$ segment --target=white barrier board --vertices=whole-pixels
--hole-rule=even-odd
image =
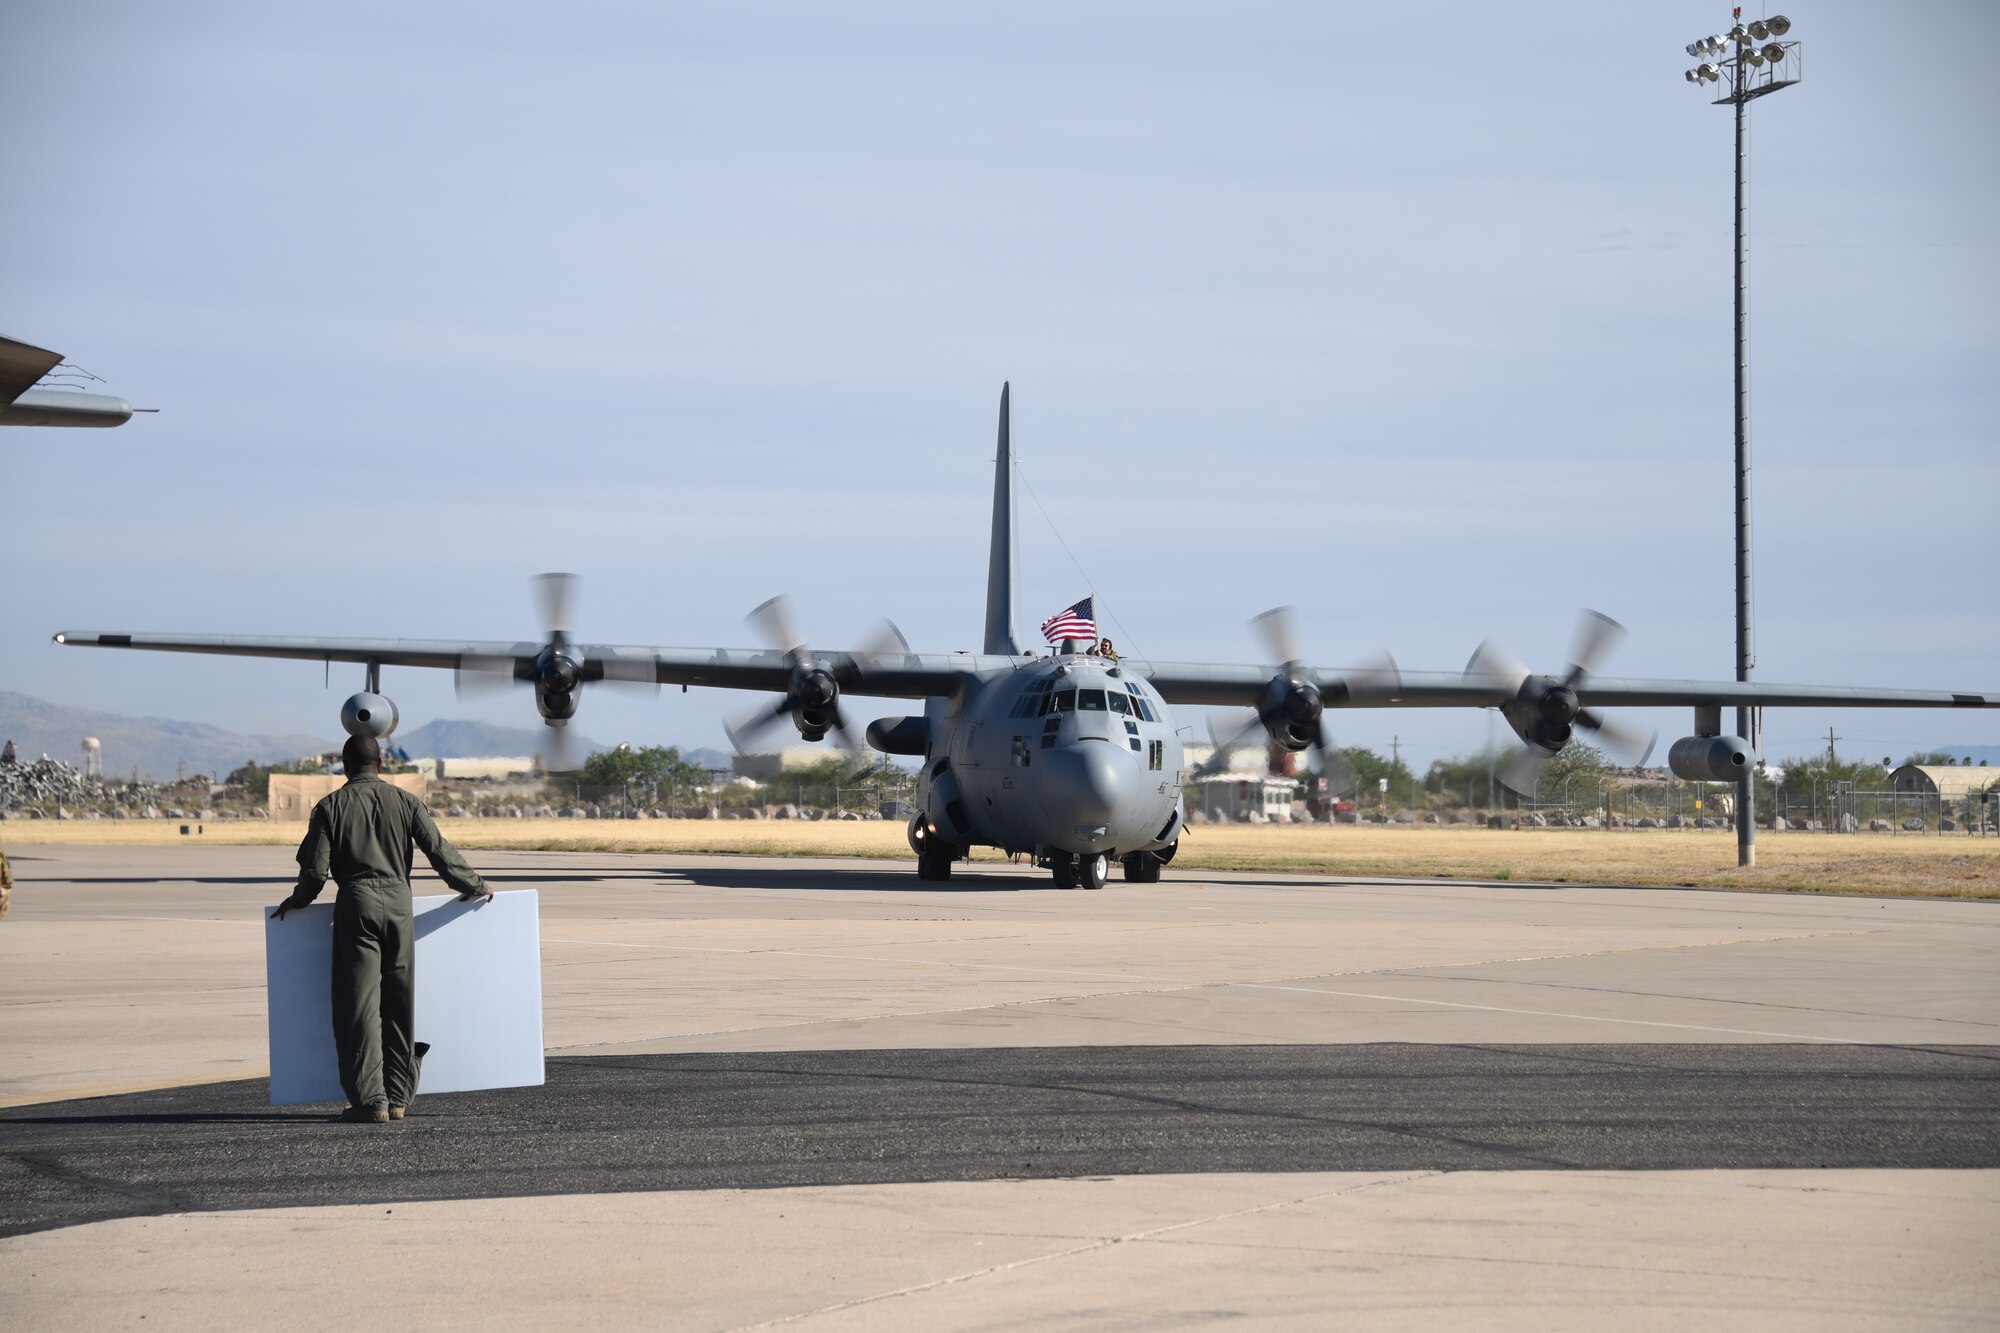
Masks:
[[[415,1040],[431,1044],[423,1063],[418,1094],[541,1085],[545,1079],[537,892],[531,890],[500,893],[488,901],[460,902],[455,895],[416,897]],[[317,902],[278,921],[265,908],[271,1105],[344,1101],[331,1025],[333,906]]]

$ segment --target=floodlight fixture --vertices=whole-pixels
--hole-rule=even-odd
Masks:
[[[1784,46],[1776,42],[1772,42],[1763,47],[1761,53],[1767,62],[1776,63],[1783,59],[1785,52]]]
[[[1745,46],[1741,58],[1753,67],[1761,67],[1765,62],[1766,57],[1761,49],[1754,46]]]
[[[1764,41],[1770,34],[1769,26],[1765,21],[1757,20],[1746,26],[1750,38],[1759,42]]]
[[[1769,18],[1765,22],[1771,35],[1782,38],[1790,31],[1792,24],[1786,16],[1778,15]]]

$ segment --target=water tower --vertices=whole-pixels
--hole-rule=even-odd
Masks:
[[[83,761],[83,776],[101,779],[103,775],[100,740],[95,737],[86,737],[82,739]]]

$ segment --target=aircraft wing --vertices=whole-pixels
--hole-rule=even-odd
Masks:
[[[64,645],[456,670],[464,663],[530,680],[541,643],[506,641],[277,637],[63,631],[54,640]],[[1592,677],[1580,683],[1576,692],[1585,706],[1683,706],[2000,707],[2000,690],[1971,692],[1717,681]],[[786,690],[792,668],[791,658],[775,650],[571,644],[585,681],[606,679],[775,692]],[[906,698],[952,695],[967,678],[1018,668],[1022,660],[1002,654],[905,654],[869,656],[843,690],[856,696]],[[1514,698],[1513,686],[1442,672],[1400,672],[1386,696],[1378,688],[1361,701],[1343,697],[1336,683],[1369,674],[1369,668],[1311,668],[1323,687],[1327,707],[1499,707]],[[1170,704],[1255,706],[1281,665],[1177,663],[1124,659],[1123,670],[1146,678]]]
[[[206,635],[64,631],[53,637],[61,645],[454,670],[469,664],[486,673],[510,671],[517,680],[528,681],[543,645],[532,641],[501,641]],[[577,643],[568,646],[584,681],[607,679],[780,692],[789,682],[793,663],[785,654],[766,649],[687,648]],[[961,654],[901,654],[867,659],[846,692],[861,696],[915,698],[954,693],[969,674],[1011,668],[1013,658]]]
[[[48,373],[62,363],[61,354],[0,335],[0,426],[113,427],[128,421],[135,411],[126,400],[112,395],[61,388],[34,388]]]
[[[1590,676],[1577,686],[1578,701],[1586,706],[1829,706],[1877,708],[2000,707],[2000,690],[1967,692],[1678,679],[1645,679]],[[1516,689],[1503,683],[1472,680],[1457,672],[1400,672],[1387,696],[1358,701],[1342,698],[1333,683],[1372,674],[1369,668],[1310,667],[1323,688],[1327,707],[1445,708],[1450,707],[1498,707],[1512,700]],[[1124,670],[1145,677],[1169,703],[1254,707],[1272,680],[1283,673],[1282,665],[1171,663],[1125,659]]]
[[[1803,685],[1755,682],[1644,679],[1591,677],[1578,688],[1579,700],[1586,705],[1641,706],[1711,705],[1732,706],[1830,706],[1875,708],[2000,707],[2000,690],[1976,692]]]
[[[1282,665],[1182,663],[1156,662],[1127,658],[1120,661],[1123,671],[1144,677],[1171,704],[1255,707],[1273,679],[1285,673]],[[1488,685],[1467,682],[1461,675],[1449,673],[1401,673],[1395,698],[1372,698],[1366,706],[1401,707],[1494,707],[1512,697]],[[1380,674],[1380,668],[1317,668],[1306,668],[1321,683],[1327,707],[1356,706],[1333,687],[1335,682],[1366,677],[1373,683]]]
[[[0,335],[0,410],[5,408],[30,389],[62,361],[61,354]]]

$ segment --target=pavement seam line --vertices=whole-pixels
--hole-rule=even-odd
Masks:
[[[640,943],[549,937],[544,942],[620,949],[810,958],[827,961],[1019,972],[1042,976],[1076,976],[1118,981],[1160,982],[1181,990],[1216,985],[1247,984],[1223,979],[1191,981],[1185,978],[950,960],[895,958],[817,950],[759,949],[662,943]],[[1415,972],[1617,956],[1625,954],[1730,947],[1748,944],[1786,943],[1801,940],[1870,935],[1871,929],[1771,936],[1748,939],[1710,940],[1668,945],[1640,945],[1513,957],[1309,973],[1283,979],[1298,980],[1343,976],[1405,975]]]
[[[1786,1040],[1856,1045],[1880,1044],[1857,1039],[1799,1034],[1608,1016],[1577,1014],[1337,990],[1325,988],[1280,985],[1269,983],[1237,982],[1228,984],[1241,988],[1295,992],[1505,1014],[1694,1031],[1712,1032]]]
[[[1289,1198],[1113,1237],[1106,1237],[1058,1250],[937,1279],[752,1324],[732,1327],[725,1333],[748,1333],[936,1290],[1129,1243],[1142,1242],[1184,1230],[1442,1175],[1443,1171],[1417,1171],[1304,1196]]]
[[[1444,969],[1384,970],[1383,975],[1410,980],[1429,979],[1483,985],[1547,989],[1588,994],[1604,994],[1651,1000],[1661,999],[1691,1004],[1721,1004],[1772,1010],[1894,1021],[1910,1021],[1911,1015],[1885,1014],[1873,1011],[1783,1004],[1770,1001],[1682,994],[1660,991],[1643,991],[1626,988],[1516,978],[1455,976],[1428,978],[1427,973]],[[2000,1028],[2000,1023],[1971,1019],[1921,1015],[1919,1021],[1986,1028]]]

